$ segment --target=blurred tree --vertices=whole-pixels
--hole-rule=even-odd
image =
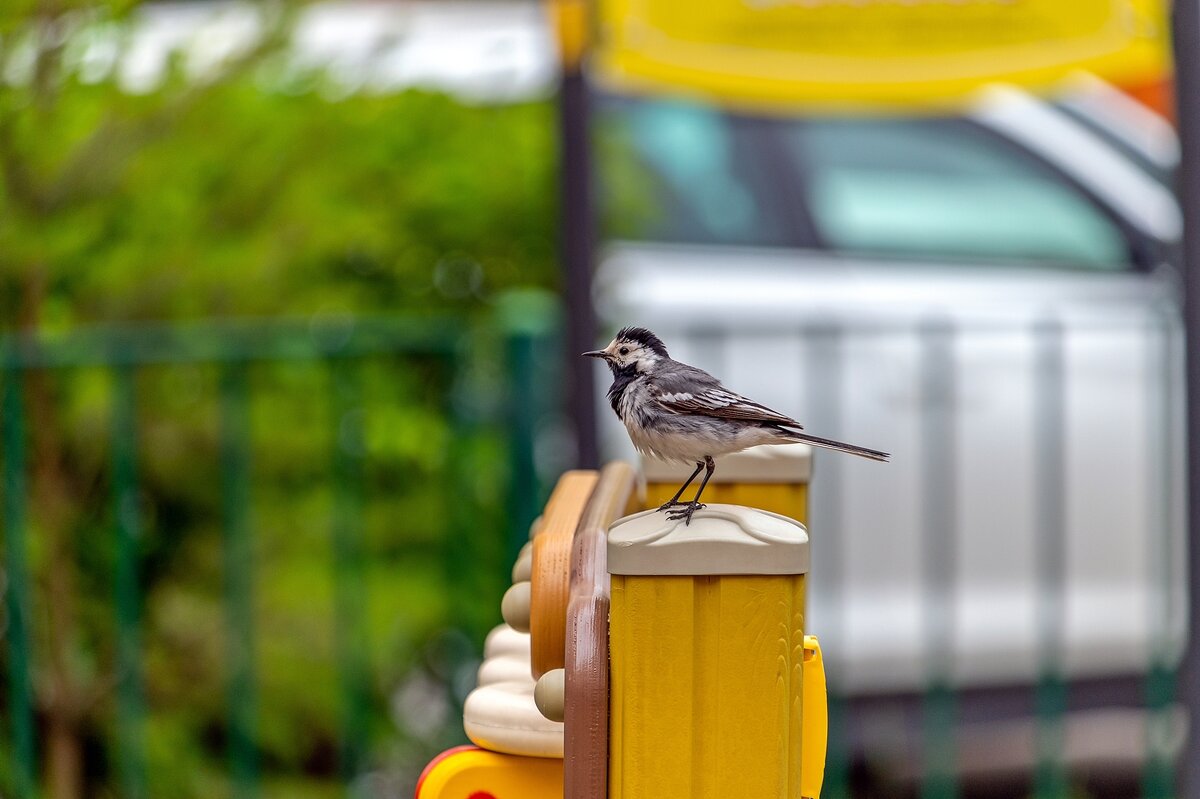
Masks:
[[[473,314],[500,288],[553,284],[553,125],[547,103],[475,108],[419,90],[384,96],[348,92],[321,72],[298,69],[283,46],[289,22],[287,6],[260,5],[261,40],[199,78],[176,59],[155,87],[137,94],[122,90],[115,76],[139,12],[135,3],[16,0],[0,9],[0,326],[6,330],[53,332],[90,324],[249,315],[332,316],[437,309]],[[36,686],[47,797],[76,799],[109,782],[112,648],[107,378],[103,371],[28,372],[25,389],[30,435],[31,556],[36,579]],[[207,796],[220,781],[224,714],[218,635],[221,626],[218,478],[200,455],[217,451],[214,370],[198,366],[150,370],[140,378],[144,470],[147,679],[152,704],[150,761],[157,796]],[[325,535],[312,511],[329,500],[320,478],[329,444],[304,397],[322,393],[319,372],[281,365],[256,376],[254,414],[258,516],[256,550],[273,564],[259,591],[261,627],[305,632],[263,643],[262,758],[272,769],[323,773],[336,722],[332,696],[319,688],[305,650],[326,651],[329,622],[308,626],[327,587],[325,551],[304,538]],[[391,369],[368,365],[367,391],[376,398],[365,443],[377,460],[367,480],[387,497],[373,509],[368,535],[379,552],[394,547],[396,519],[414,520],[405,533],[417,541],[438,539],[436,481],[398,486],[396,473],[437,474],[438,442],[447,424],[436,364],[416,362]],[[384,641],[372,657],[414,652],[414,641],[434,629],[441,608],[430,580],[392,581],[387,599],[372,608],[372,626]],[[116,48],[109,59],[93,46],[101,35]],[[425,609],[399,624],[394,616],[401,607]],[[387,585],[386,557],[369,580]],[[482,445],[477,457],[496,460],[495,450]],[[397,683],[402,663],[386,675]],[[305,795],[295,783],[284,794]]]

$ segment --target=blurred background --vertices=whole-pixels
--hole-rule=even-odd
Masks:
[[[1177,670],[1188,640],[1181,213],[1166,2],[838,2],[689,4],[502,0],[286,3],[18,1],[0,11],[0,455],[3,497],[0,797],[408,796],[424,763],[463,737],[460,712],[516,552],[561,470],[633,455],[603,396],[607,376],[576,356],[627,323],[654,328],[676,356],[801,419],[809,430],[896,453],[888,469],[818,453],[812,492],[813,577],[809,628],[823,638],[832,698],[826,797],[1172,797],[1187,721],[1176,701]]]

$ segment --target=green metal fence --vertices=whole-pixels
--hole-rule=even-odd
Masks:
[[[420,524],[443,533],[395,574],[397,584],[440,559],[447,597],[445,625],[463,625],[477,639],[491,615],[480,604],[497,602],[511,559],[544,490],[533,461],[538,422],[554,397],[538,387],[546,368],[547,302],[522,303],[500,323],[471,324],[463,318],[441,316],[229,323],[91,330],[56,336],[9,337],[0,344],[0,431],[3,485],[6,701],[4,705],[8,784],[0,792],[23,799],[40,795],[45,756],[38,733],[43,703],[36,688],[40,609],[30,551],[37,548],[37,507],[31,498],[29,381],[34,375],[53,381],[84,372],[106,376],[109,414],[105,489],[111,522],[111,594],[90,600],[107,607],[115,634],[110,670],[111,734],[103,759],[112,792],[128,799],[157,795],[147,761],[147,717],[155,712],[147,695],[146,655],[147,489],[144,382],[178,369],[197,368],[213,378],[197,388],[215,418],[213,446],[192,455],[205,469],[200,479],[215,477],[224,652],[224,730],[216,746],[225,750],[228,793],[239,798],[261,795],[265,778],[260,736],[264,718],[261,690],[272,678],[259,661],[258,574],[272,564],[256,562],[256,513],[265,507],[253,497],[263,429],[305,421],[324,428],[326,463],[314,468],[323,478],[325,544],[332,590],[332,625],[340,710],[336,775],[348,789],[369,767],[379,702],[368,635],[369,561],[383,548],[406,546],[402,518],[376,522],[396,528],[379,543],[367,540],[373,503],[413,481],[434,481],[438,506],[419,505]],[[445,449],[424,469],[398,470],[375,481],[391,487],[372,490],[371,420],[390,406],[388,374],[403,374],[414,409],[428,419],[429,439]],[[259,406],[264,392],[304,409],[293,418]],[[311,395],[271,380],[274,370],[298,370]],[[287,431],[269,430],[273,440],[286,440]]]
[[[494,620],[510,564],[545,496],[545,480],[560,470],[537,441],[560,413],[555,379],[560,361],[552,301],[534,295],[502,304],[495,318],[474,325],[456,316],[125,328],[0,341],[0,470],[2,485],[4,623],[2,651],[7,681],[0,710],[0,793],[24,799],[43,794],[45,705],[35,642],[45,623],[36,588],[39,508],[33,493],[29,384],[36,376],[59,378],[89,371],[105,375],[104,482],[92,502],[112,558],[102,595],[93,598],[111,616],[113,636],[105,710],[108,789],[121,797],[158,796],[147,743],[156,706],[147,677],[147,575],[154,569],[145,544],[151,529],[171,526],[147,517],[147,485],[162,479],[147,462],[147,426],[171,411],[154,407],[153,377],[174,370],[202,368],[210,378],[192,388],[211,404],[212,446],[195,451],[197,479],[211,482],[217,535],[221,635],[223,640],[221,736],[209,744],[225,762],[218,796],[291,795],[270,785],[282,767],[263,758],[271,710],[264,694],[275,676],[263,670],[262,576],[273,568],[257,546],[263,514],[291,495],[285,479],[270,497],[255,496],[263,481],[263,428],[295,421],[269,405],[284,394],[323,435],[313,472],[327,495],[311,545],[326,553],[338,732],[329,781],[353,793],[361,775],[378,767],[381,705],[378,651],[368,632],[373,583],[367,576],[382,547],[405,547],[393,578],[400,584],[433,568],[447,602],[438,619],[476,640]],[[1038,356],[1037,405],[1042,448],[1035,468],[1042,522],[1039,633],[1043,656],[1038,683],[1013,694],[1036,718],[1036,771],[1027,782],[1029,795],[1060,798],[1077,790],[1064,760],[1064,721],[1071,693],[1058,652],[1061,604],[1055,600],[1062,563],[1062,441],[1062,329],[1047,322],[1033,332]],[[943,674],[933,674],[914,709],[925,743],[919,747],[917,791],[930,798],[964,795],[954,763],[963,700]],[[1172,795],[1174,660],[1164,632],[1153,656],[1139,704],[1148,710],[1142,796]],[[931,400],[922,431],[940,445],[928,449],[929,485],[946,486],[954,481],[949,415],[933,412],[955,378],[948,360],[954,329],[934,323],[923,329],[922,392]],[[403,400],[423,415],[416,448],[443,452],[425,469],[398,469],[380,484],[372,421]],[[863,712],[831,676],[830,751],[825,794],[854,796],[851,734]],[[1149,415],[1148,440],[1164,450],[1174,435],[1178,346],[1173,321],[1147,343],[1147,367],[1163,377],[1158,412]],[[438,538],[408,542],[386,495],[414,482],[438,483],[437,502],[420,512],[443,518]],[[952,510],[932,491],[926,498],[930,580],[944,592],[953,544]],[[840,386],[839,330],[814,328],[810,386]],[[815,428],[838,430],[839,398],[832,388],[812,401]],[[930,603],[930,651],[946,648],[945,611]],[[1148,541],[1157,573],[1166,574],[1171,552],[1164,537]],[[379,370],[404,374],[403,396],[380,393]],[[275,371],[302,371],[305,394],[270,378]],[[837,467],[822,473],[824,495],[841,493]],[[838,529],[838,503],[825,503],[821,529]],[[1166,473],[1147,476],[1166,493],[1173,482]],[[1160,623],[1171,614],[1156,604],[1148,609]],[[1174,501],[1165,494],[1154,513],[1166,514]],[[458,727],[457,711],[448,714],[447,736]],[[435,434],[438,418],[445,419],[445,437]],[[386,527],[382,545],[370,532]],[[1149,526],[1166,529],[1165,515]]]
[[[962,571],[957,556],[971,530],[958,520],[969,498],[961,492],[961,423],[957,406],[963,375],[957,342],[983,328],[932,318],[916,328],[919,357],[917,417],[920,539],[921,644],[925,660],[919,686],[885,692],[850,691],[840,682],[838,656],[848,628],[845,526],[849,504],[865,501],[848,493],[845,464],[835,459],[820,462],[811,488],[812,529],[834,534],[815,537],[814,575],[826,580],[823,608],[812,613],[813,626],[824,636],[829,683],[829,751],[822,794],[828,799],[888,795],[944,799],[966,796],[1028,796],[1040,799],[1129,796],[1163,799],[1173,796],[1183,726],[1176,698],[1180,642],[1175,622],[1185,616],[1178,604],[1181,574],[1171,564],[1179,555],[1181,462],[1176,448],[1182,432],[1183,341],[1177,309],[1169,305],[1150,309],[1142,329],[1145,409],[1140,418],[1146,465],[1127,476],[1148,487],[1143,525],[1127,532],[1144,549],[1148,590],[1145,667],[1092,676],[1068,662],[1068,528],[1072,474],[1068,417],[1068,328],[1059,317],[1042,318],[1023,330],[1031,350],[1032,467],[1018,478],[1029,481],[1036,556],[1031,564],[1035,670],[1032,680],[993,684],[955,680],[955,618]],[[872,334],[866,326],[799,322],[805,345],[806,423],[835,437],[843,430],[847,391],[846,352],[854,337]],[[1090,745],[1116,728],[1123,752],[1082,753],[1080,732],[1114,710],[1121,724],[1091,735]],[[994,755],[1010,754],[1004,769],[982,770],[978,734],[971,757],[964,755],[967,736],[985,726],[994,734]],[[702,351],[722,352],[728,333],[708,330]],[[882,326],[889,334],[906,335],[907,326]],[[1120,646],[1121,630],[1113,628],[1114,646]],[[1074,331],[1093,332],[1074,319]],[[1094,330],[1110,329],[1105,319]]]

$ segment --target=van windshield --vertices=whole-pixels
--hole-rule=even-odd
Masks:
[[[1131,268],[1130,248],[1119,225],[1082,190],[1010,141],[959,117],[893,118],[762,118],[733,115],[690,103],[608,99],[598,108],[600,165],[606,212],[606,234],[613,238],[700,244],[805,248],[906,259],[1034,263],[1106,270]]]

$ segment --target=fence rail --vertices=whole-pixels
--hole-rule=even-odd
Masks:
[[[0,363],[5,368],[59,368],[92,365],[107,366],[265,360],[301,360],[409,353],[427,353],[451,356],[460,354],[466,343],[465,320],[451,316],[422,316],[399,318],[330,317],[307,320],[235,320],[227,322],[168,325],[153,323],[79,330],[60,334],[11,334],[0,340]]]
[[[145,413],[138,381],[145,370],[199,363],[213,369],[224,616],[227,769],[232,796],[251,797],[263,793],[264,769],[259,746],[264,709],[260,629],[255,625],[257,598],[255,471],[255,376],[259,371],[301,362],[320,372],[326,387],[312,397],[327,432],[328,548],[340,713],[336,772],[347,787],[369,767],[372,663],[363,620],[371,600],[362,577],[370,552],[363,521],[375,500],[368,487],[372,461],[366,446],[368,367],[377,360],[429,359],[445,368],[437,389],[439,406],[453,417],[444,465],[432,479],[445,480],[448,533],[441,544],[446,584],[463,588],[461,566],[471,556],[486,558],[503,586],[503,574],[543,496],[536,441],[558,406],[550,387],[558,365],[549,322],[534,324],[518,313],[518,321],[473,332],[458,318],[301,321],[96,330],[55,337],[5,339],[0,345],[0,448],[3,488],[10,792],[21,799],[39,794],[29,551],[30,515],[28,416],[22,385],[33,371],[100,368],[110,376],[109,499],[115,555],[111,598],[117,622],[114,760],[121,796],[150,796],[146,771],[145,596],[140,567],[146,522],[139,499],[148,474],[139,456],[139,424]],[[931,320],[919,326],[878,325],[855,328],[817,322],[793,329],[803,341],[801,408],[811,429],[836,436],[850,432],[856,364],[849,355],[866,337],[913,336],[918,448],[916,493],[922,589],[920,630],[928,660],[916,705],[915,780],[926,797],[960,796],[960,734],[969,701],[955,675],[955,592],[964,586],[955,566],[963,543],[963,422],[959,419],[964,340],[1013,328]],[[1028,787],[1038,797],[1062,797],[1072,789],[1065,727],[1077,688],[1065,657],[1064,575],[1068,572],[1069,478],[1068,333],[1062,320],[1048,317],[1018,331],[1029,341],[1029,429],[1012,432],[1037,440],[1028,472],[1036,558],[1031,563],[1037,661],[1032,680],[1019,695],[1034,722],[1035,761]],[[813,629],[829,638],[831,725],[827,795],[851,795],[851,768],[872,708],[841,682],[850,555],[844,535],[856,501],[862,501],[847,464],[832,459],[819,464],[813,495],[815,572]],[[1142,326],[1145,412],[1142,422],[1147,472],[1131,477],[1152,494],[1139,541],[1146,549],[1147,581],[1173,586],[1178,556],[1170,533],[1179,525],[1178,461],[1182,346],[1176,312],[1163,308]],[[1164,590],[1147,599],[1149,651],[1140,694],[1119,698],[1146,711],[1141,793],[1156,798],[1170,796],[1175,754],[1174,682],[1178,651],[1170,621],[1180,616],[1173,591]],[[509,503],[493,527],[507,526],[505,552],[485,539],[495,531],[476,529],[497,514],[478,508],[466,469],[471,438],[479,429],[504,438]],[[706,328],[679,332],[701,352],[727,357],[736,349],[728,331]],[[469,617],[472,595],[493,608],[498,590],[452,597],[447,620]],[[469,385],[488,358],[503,363],[503,384]],[[494,393],[507,400],[482,417],[470,409]],[[681,351],[681,356],[728,375],[730,363],[708,363]],[[1105,334],[1106,324],[1072,326],[1073,333]],[[760,394],[738,379],[738,389]]]
[[[145,668],[144,502],[145,470],[139,426],[143,412],[139,381],[143,370],[201,365],[217,372],[211,401],[216,415],[220,543],[222,571],[228,775],[232,796],[249,798],[262,792],[263,766],[259,747],[262,670],[257,657],[255,527],[253,499],[255,370],[297,362],[324,373],[325,392],[310,399],[325,406],[329,490],[328,556],[333,587],[333,629],[341,708],[337,774],[348,787],[369,767],[371,662],[365,617],[367,608],[365,517],[370,501],[364,482],[368,466],[364,368],[382,359],[402,368],[414,358],[435,362],[442,376],[431,411],[448,415],[448,453],[433,479],[442,481],[446,530],[443,542],[444,571],[451,584],[471,579],[461,559],[465,552],[487,561],[473,570],[493,571],[500,585],[508,562],[501,547],[479,543],[507,535],[506,550],[529,522],[526,509],[536,506],[540,485],[533,459],[539,404],[527,402],[539,378],[529,352],[551,347],[538,339],[546,325],[481,326],[451,315],[377,319],[335,318],[321,320],[247,321],[182,326],[140,325],[37,336],[15,335],[0,339],[0,451],[2,459],[8,724],[10,767],[8,792],[19,799],[40,795],[33,594],[29,558],[31,527],[29,425],[26,391],[29,375],[97,368],[107,372],[110,387],[109,500],[112,516],[115,709],[114,786],[128,799],[152,795],[147,767],[147,692]],[[505,466],[521,496],[500,512],[483,513],[460,459],[476,433],[501,439],[511,458]],[[521,355],[497,371],[502,384],[471,385],[478,359]],[[474,418],[467,391],[523,400],[496,404],[489,418]],[[487,528],[489,518],[508,530]]]

